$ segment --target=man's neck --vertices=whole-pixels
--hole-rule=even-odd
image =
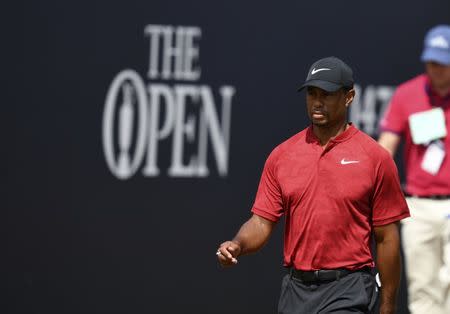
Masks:
[[[335,125],[335,126],[320,127],[320,126],[313,125],[313,132],[315,135],[319,140],[322,147],[326,146],[330,140],[336,137],[342,133],[350,126],[348,124],[345,120],[343,123]]]
[[[444,98],[449,95],[450,91],[450,85],[442,86],[436,86],[436,84],[433,84],[433,82],[429,76],[427,79],[427,84],[429,89],[430,87],[431,92],[436,94],[437,95],[442,98]]]
[[[450,86],[443,87],[439,87],[433,86],[433,90],[434,90],[436,94],[443,98],[450,94]]]

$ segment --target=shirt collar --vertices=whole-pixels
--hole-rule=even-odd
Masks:
[[[340,134],[334,138],[330,140],[330,142],[334,142],[336,143],[343,142],[351,138],[354,134],[358,132],[358,129],[354,126],[352,122],[347,123],[349,124],[348,128]],[[307,130],[307,135],[306,133],[307,141],[310,142],[316,142],[320,144],[320,142],[316,135],[314,134],[312,125],[310,125]]]

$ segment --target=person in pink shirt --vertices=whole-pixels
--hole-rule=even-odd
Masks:
[[[381,133],[378,142],[394,156],[401,139],[404,139],[404,161],[406,176],[405,192],[412,217],[402,221],[402,245],[404,250],[408,288],[409,309],[412,314],[430,313],[435,314],[450,314],[450,138],[450,67],[450,25],[440,25],[431,29],[426,35],[421,59],[425,64],[426,72],[400,85],[395,92],[380,124]]]
[[[219,262],[224,266],[234,266],[239,256],[257,251],[266,243],[275,225],[284,214],[285,219],[284,246],[284,266],[290,270],[283,279],[278,308],[279,314],[322,313],[372,313],[379,299],[382,314],[395,314],[396,298],[400,276],[400,242],[397,227],[398,221],[409,216],[409,211],[401,189],[396,167],[390,155],[374,140],[347,121],[347,110],[355,95],[353,73],[349,66],[335,56],[317,60],[311,67],[305,82],[300,89],[306,89],[307,112],[312,124],[276,147],[266,160],[250,218],[240,229],[234,238],[221,244],[216,253]],[[382,284],[381,299],[373,274],[374,260],[371,250],[371,244],[374,236],[377,249],[377,263]]]

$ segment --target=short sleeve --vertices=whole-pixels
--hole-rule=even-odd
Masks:
[[[276,175],[276,151],[274,150],[269,156],[266,161],[260,180],[254,204],[251,211],[255,214],[262,217],[275,222],[278,221],[283,214],[282,194]]]
[[[383,117],[380,121],[380,131],[387,131],[395,133],[399,135],[403,133],[408,126],[408,117],[403,109],[404,104],[401,100],[401,96],[397,90],[394,94],[385,112]]]
[[[372,201],[372,221],[374,226],[380,226],[395,222],[410,216],[409,210],[400,185],[397,169],[393,159],[386,153],[380,162],[376,173],[375,184],[375,188]]]

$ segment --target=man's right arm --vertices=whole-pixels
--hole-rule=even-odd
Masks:
[[[392,157],[394,157],[400,141],[401,137],[398,135],[394,133],[387,131],[385,131],[380,134],[379,140],[378,138],[378,143],[388,151]]]
[[[268,240],[273,230],[276,223],[255,214],[247,221],[243,224],[233,240],[222,243],[218,250],[218,260],[222,266],[231,266],[237,264],[237,257],[243,255],[258,251]]]

